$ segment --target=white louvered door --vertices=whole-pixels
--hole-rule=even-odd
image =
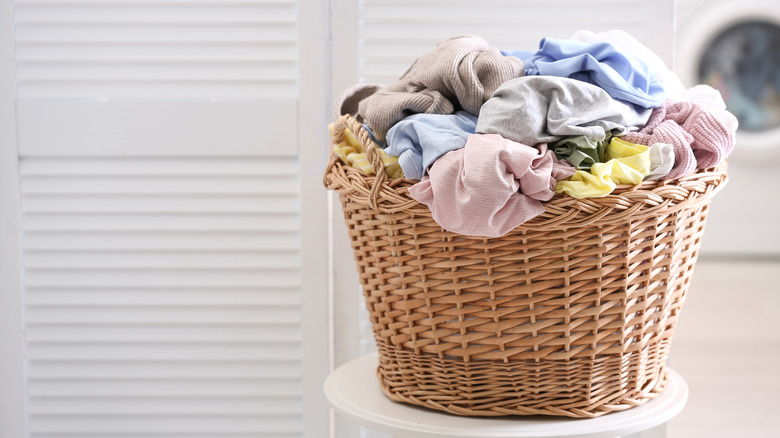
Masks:
[[[75,1],[18,0],[14,2],[14,27],[18,139],[22,156],[39,155],[127,155],[182,156],[205,155],[297,155],[297,105],[300,83],[298,8],[296,0],[223,2],[218,0],[135,1],[101,0]]]
[[[0,188],[3,222],[18,221],[2,233],[3,255],[17,260],[4,266],[0,312],[0,366],[11,367],[0,383],[0,438],[174,438],[316,438],[328,435],[328,411],[319,386],[328,370],[326,198],[319,173],[325,168],[328,76],[300,74],[327,67],[327,6],[312,0],[181,0],[161,1],[78,0],[20,0],[0,2],[3,45],[2,110],[8,112],[0,147],[6,185]]]
[[[352,0],[334,3],[333,27],[333,94],[337,95],[356,82],[386,85],[397,80],[419,56],[433,49],[437,43],[455,35],[474,34],[483,37],[493,46],[506,50],[536,50],[541,37],[568,38],[577,30],[590,30],[596,32],[619,29],[630,33],[658,54],[670,67],[674,63],[674,0],[602,0],[586,2],[567,0],[523,1],[501,0],[482,1],[470,0]],[[342,317],[336,317],[335,337],[337,341],[336,363],[340,364],[375,349],[371,328],[359,289],[357,276],[354,267],[335,271],[335,307]],[[334,229],[336,249],[335,265],[354,266],[350,246],[340,243],[348,240],[344,226],[337,224]],[[367,438],[386,437],[387,435],[365,429],[359,429],[348,420],[337,422],[337,437],[342,438],[362,437]]]
[[[26,325],[29,430],[31,437],[122,433],[143,436],[154,433],[200,434],[210,430],[213,436],[242,436],[266,430],[275,422],[271,436],[299,436],[301,425],[301,262],[299,186],[296,159],[68,159],[24,158],[20,166]]]

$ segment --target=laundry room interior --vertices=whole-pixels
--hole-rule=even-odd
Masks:
[[[780,158],[780,0],[0,0],[0,438],[683,438],[780,437],[775,415],[780,411],[780,225],[780,178],[774,178]]]

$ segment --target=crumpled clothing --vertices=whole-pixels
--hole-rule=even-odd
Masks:
[[[674,179],[693,174],[697,168],[702,169],[716,166],[732,152],[734,145],[734,133],[703,106],[689,101],[667,102],[656,108],[644,128],[638,132],[630,132],[625,135],[624,139],[630,142],[647,145],[655,143],[668,143],[673,146],[675,154],[675,163],[673,169],[664,179]]]
[[[536,52],[535,50],[525,50],[521,49],[507,50],[502,49],[501,52],[504,56],[512,56],[521,59],[527,59],[532,57]]]
[[[658,180],[667,175],[671,170],[674,164],[674,151],[672,145],[663,143],[655,143],[648,148],[648,146],[631,143],[619,137],[613,137],[605,151],[605,161],[616,159],[640,156],[641,153],[648,151],[649,155],[649,169],[645,174],[643,164],[642,171],[645,181],[652,180]]]
[[[333,152],[337,156],[345,163],[360,170],[366,175],[372,175],[375,173],[373,168],[361,143],[351,130],[345,129],[342,141],[333,145]],[[375,151],[381,159],[388,176],[393,179],[403,178],[404,176],[397,157],[387,155],[385,151],[380,148],[376,147]],[[332,135],[334,125],[330,124],[328,129]]]
[[[556,189],[556,193],[565,193],[575,198],[579,198],[602,197],[610,194],[615,189],[618,184],[638,184],[642,182],[643,178],[643,174],[639,170],[635,169],[629,164],[625,163],[620,159],[613,159],[603,163],[595,163],[590,172],[582,171],[578,171],[571,177],[567,180],[557,182]]]
[[[527,76],[508,81],[499,87],[488,101],[481,108],[477,125],[477,133],[487,133],[498,134],[506,138],[522,144],[531,145],[554,142],[565,137],[584,135],[595,141],[605,141],[607,131],[624,132],[627,128],[636,129],[648,122],[646,117],[638,118],[636,113],[626,104],[612,98],[600,87],[573,79],[550,76]]]
[[[606,146],[615,134],[620,132],[607,131],[605,139],[601,141],[593,140],[586,136],[567,137],[549,144],[549,148],[553,150],[557,158],[565,160],[579,170],[589,170],[594,163],[607,161],[604,158]]]
[[[542,144],[537,148],[517,143],[495,134],[470,135],[464,148],[446,153],[437,160],[420,182],[408,189],[412,197],[430,208],[433,219],[445,229],[463,235],[493,237],[502,236],[528,220],[544,212],[543,202],[552,198],[556,181],[573,174],[575,169],[567,163],[559,160]]]
[[[640,59],[648,66],[649,70],[655,72],[655,78],[665,91],[667,100],[680,98],[686,90],[680,79],[673,71],[669,70],[663,60],[655,53],[636,39],[636,38],[622,30],[613,29],[608,31],[597,33],[586,30],[581,30],[575,33],[571,38],[573,40],[591,44],[604,42],[612,44],[619,51],[630,54],[635,58]]]
[[[461,108],[472,114],[478,114],[482,105],[503,82],[523,75],[524,69],[522,61],[517,58],[503,56],[499,50],[490,46],[484,39],[470,34],[451,38],[438,44],[434,50],[421,56],[397,82],[362,100],[359,105],[359,113],[371,126],[378,140],[384,140],[387,131],[397,122],[407,116],[417,113],[440,114],[451,114],[455,108]]]
[[[336,100],[333,107],[334,119],[347,114],[351,115],[360,121],[362,121],[358,114],[358,105],[360,101],[382,89],[379,85],[371,84],[356,84],[345,90]]]
[[[412,114],[450,114],[455,110],[452,102],[436,90],[422,89],[415,91],[394,91],[383,89],[361,101],[359,105],[359,113],[372,129],[375,137],[380,141],[385,141],[387,132],[395,123]]]
[[[543,38],[540,42],[539,50],[530,58],[524,60],[526,76],[537,75],[544,75],[573,78],[599,86],[615,99],[621,100],[643,108],[655,108],[662,104],[666,98],[666,92],[663,86],[657,79],[655,70],[639,56],[619,50],[609,42],[588,43],[580,41],[563,39]]]
[[[670,168],[671,152],[669,147],[660,143],[655,144],[649,148],[643,145],[632,144],[616,137],[610,141],[605,153],[606,162],[594,164],[589,172],[585,171],[578,171],[569,178],[557,182],[555,189],[556,193],[565,193],[576,198],[601,197],[608,195],[620,184],[640,184],[648,175],[657,176]]]
[[[421,179],[435,160],[447,152],[465,147],[468,136],[475,133],[477,117],[465,111],[460,111],[452,115],[429,114],[416,114],[405,118],[398,122],[388,131],[386,153],[392,156],[397,156],[401,167],[407,179]]]
[[[649,174],[645,176],[645,180],[660,180],[665,178],[674,166],[675,158],[673,146],[667,143],[653,143],[649,148],[651,164],[651,170]]]
[[[709,111],[717,119],[734,135],[738,129],[739,123],[737,117],[726,109],[726,104],[723,99],[721,93],[717,90],[710,86],[705,84],[699,84],[690,88],[682,95],[677,100],[692,102],[701,105]]]

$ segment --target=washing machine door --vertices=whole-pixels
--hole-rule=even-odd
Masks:
[[[739,118],[740,127],[736,136],[736,145],[729,158],[729,184],[713,199],[707,224],[707,238],[703,243],[701,254],[733,257],[738,255],[780,257],[780,229],[777,225],[777,219],[780,215],[780,203],[775,201],[780,193],[780,180],[777,176],[780,161],[780,0],[688,0],[677,4],[680,11],[677,29],[677,72],[686,87],[705,82],[720,90],[729,110]]]
[[[702,83],[710,85],[720,91],[729,109],[739,119],[738,147],[744,151],[736,157],[761,157],[765,160],[767,154],[780,156],[780,1],[712,1],[699,4],[697,8],[680,22],[678,28],[678,73],[686,86]]]

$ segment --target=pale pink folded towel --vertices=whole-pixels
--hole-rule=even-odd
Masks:
[[[473,236],[500,237],[530,219],[544,212],[544,207],[541,201],[552,199],[557,180],[571,176],[575,171],[574,167],[556,157],[544,143],[533,147],[508,140],[497,134],[477,134],[469,136],[464,148],[449,152],[437,159],[421,181],[408,189],[413,198],[430,208],[433,219],[445,229],[459,234]]]
[[[702,105],[687,101],[672,102],[667,100],[662,106],[655,108],[645,127],[638,132],[631,132],[625,135],[624,139],[630,142],[649,146],[654,143],[665,143],[672,144],[675,155],[675,164],[671,171],[664,179],[674,179],[692,174],[695,170],[714,167],[724,160],[733,150],[735,139],[732,131]]]

